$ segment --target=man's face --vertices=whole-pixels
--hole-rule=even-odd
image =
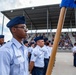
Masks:
[[[28,47],[28,43],[27,43],[24,45]]]
[[[35,44],[30,45],[34,48]]]
[[[0,44],[3,44],[4,42],[4,38],[0,38]]]
[[[43,47],[44,45],[44,40],[38,40],[37,43],[40,47]]]
[[[13,28],[13,33],[16,37],[21,38],[26,38],[27,34],[27,28],[25,24],[21,24],[17,25],[13,27],[14,29]]]

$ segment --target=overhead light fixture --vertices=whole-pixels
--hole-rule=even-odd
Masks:
[[[14,10],[9,11],[12,13],[13,11]]]
[[[31,8],[34,9],[34,7]]]

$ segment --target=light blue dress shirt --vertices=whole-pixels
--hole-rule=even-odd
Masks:
[[[30,52],[32,54],[34,48],[32,46],[28,48],[28,52]]]
[[[33,66],[38,67],[44,67],[44,51],[41,47],[37,45],[33,50],[31,57],[31,61],[33,61],[35,65]]]
[[[46,46],[48,50],[49,54],[49,58],[51,55],[52,51],[52,47],[48,46]]]
[[[46,45],[45,45],[42,47],[45,53],[44,56],[44,58],[49,59],[49,51]]]
[[[72,49],[73,52],[76,52],[76,47],[75,45]]]
[[[28,72],[28,51],[23,44],[20,44],[15,38],[11,38],[13,39],[9,42],[8,42],[1,47],[0,50],[0,75],[29,75]]]

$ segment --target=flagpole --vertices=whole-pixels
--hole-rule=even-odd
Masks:
[[[65,17],[66,13],[66,8],[64,7],[62,7],[60,11],[60,14],[58,22],[57,29],[55,36],[53,45],[52,54],[51,54],[48,66],[47,70],[46,75],[51,75],[52,73],[52,71],[54,63],[57,50],[59,41],[60,39],[61,31],[63,27]]]

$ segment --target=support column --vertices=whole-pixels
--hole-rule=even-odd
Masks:
[[[32,34],[32,22],[31,24],[31,36]]]
[[[48,8],[47,11],[47,37],[48,35],[48,16],[49,18],[48,13]]]
[[[51,26],[52,26],[50,21],[50,34],[51,36],[50,37],[52,38],[52,27]]]
[[[4,24],[4,14],[3,16],[2,25],[2,29],[1,34],[3,34]]]
[[[71,33],[72,31],[72,23],[70,19],[70,23]]]
[[[75,9],[75,28],[76,26],[76,7]]]

